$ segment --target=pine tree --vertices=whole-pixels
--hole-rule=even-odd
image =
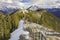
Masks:
[[[6,26],[6,24],[3,16],[1,12],[0,13],[0,40],[3,40],[4,38],[4,30]]]
[[[6,16],[7,28],[11,30],[12,28],[12,19],[10,14],[8,13]]]
[[[13,14],[12,17],[12,18],[13,30],[15,30],[18,26],[19,18],[17,14]]]

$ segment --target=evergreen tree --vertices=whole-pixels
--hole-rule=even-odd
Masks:
[[[12,28],[12,19],[9,13],[6,15],[6,17],[7,27],[10,31]]]
[[[18,26],[19,19],[18,15],[14,14],[12,16],[12,23],[13,27],[12,25],[13,29],[14,31]]]

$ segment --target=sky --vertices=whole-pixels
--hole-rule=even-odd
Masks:
[[[32,5],[34,6],[35,5],[42,8],[60,8],[60,0],[0,0],[0,3],[5,3],[3,2],[15,4],[19,6],[19,7],[23,7],[24,8],[25,7],[26,8]]]

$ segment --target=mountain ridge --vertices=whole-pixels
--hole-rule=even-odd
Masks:
[[[39,24],[42,22],[42,23],[44,26],[49,26],[50,25],[51,27],[53,27],[54,30],[58,30],[56,29],[57,26],[60,26],[59,24],[60,24],[60,19],[56,17],[55,15],[53,15],[52,13],[48,12],[46,10],[40,10],[40,11],[31,11],[29,10],[27,13],[26,12],[25,13],[20,10],[15,12],[16,15],[20,15],[21,18],[25,17],[26,19],[28,19],[28,21],[32,21],[32,22],[35,22]],[[55,26],[55,29],[54,29],[54,26]],[[12,14],[13,16],[14,14]],[[42,13],[42,14],[41,14]],[[36,16],[37,15],[37,16]],[[58,29],[59,30],[59,29]]]
[[[1,7],[0,6],[0,11],[4,13],[5,14],[11,12],[11,13],[19,9],[22,9],[17,7],[19,6],[13,4],[3,3],[4,4],[3,6],[2,3],[0,3],[1,6],[2,5]],[[26,9],[35,11],[41,9],[43,9],[49,12],[50,12],[59,18],[60,18],[60,10],[59,12],[60,9],[58,8],[46,8],[48,9],[44,8],[41,8],[35,5],[33,6],[31,6]]]
[[[3,40],[8,40],[10,36],[10,33],[14,31],[14,30],[18,28],[18,26],[19,20],[23,19],[28,21],[34,23],[41,25],[43,25],[43,27],[51,29],[60,33],[60,19],[56,17],[56,16],[49,12],[45,10],[41,9],[36,11],[28,10],[16,10],[16,11],[12,13],[8,13],[4,16],[2,12],[0,12],[0,31],[1,29],[0,34],[0,38],[1,40],[5,39]],[[3,30],[3,31],[2,32],[2,30]],[[3,35],[2,36],[2,34],[3,34]]]

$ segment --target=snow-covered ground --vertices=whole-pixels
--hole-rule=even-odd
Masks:
[[[30,34],[28,33],[30,32],[26,31],[23,30],[24,20],[20,20],[19,23],[19,25],[17,29],[11,33],[11,38],[8,40],[19,40],[20,38],[19,39],[20,35],[24,34],[25,35],[26,35],[26,39],[28,39],[30,37],[26,34]]]

